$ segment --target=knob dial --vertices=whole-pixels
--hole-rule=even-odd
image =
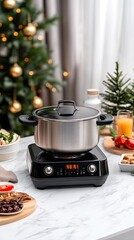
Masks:
[[[88,165],[88,172],[93,173],[95,173],[97,169],[96,165],[92,164]]]
[[[53,171],[53,167],[48,165],[49,166],[45,166],[44,169],[44,171],[45,175],[52,175],[54,170]]]

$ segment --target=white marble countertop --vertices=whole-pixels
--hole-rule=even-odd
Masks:
[[[0,226],[0,240],[8,240],[6,239],[14,240],[56,240],[79,240],[83,239],[86,240],[109,239],[126,239],[118,237],[123,233],[126,233],[133,230],[134,224],[134,178],[130,173],[120,172],[118,164],[120,156],[111,154],[105,151],[103,147],[103,138],[100,139],[99,146],[106,156],[107,156],[109,169],[109,175],[105,183],[100,187],[85,187],[53,189],[48,189],[40,190],[35,188],[28,172],[26,161],[27,145],[34,142],[33,137],[28,137],[26,138],[22,138],[20,144],[20,151],[16,159],[2,162],[0,163],[5,169],[14,171],[18,178],[18,183],[15,184],[16,191],[20,191],[25,192],[34,197],[37,202],[37,209],[28,217],[12,223]],[[131,238],[125,238],[129,240]]]

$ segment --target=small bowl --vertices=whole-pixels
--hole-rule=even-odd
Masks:
[[[134,159],[134,154],[127,153],[123,153],[125,154],[122,154],[120,160],[119,161],[119,165],[120,171],[129,172],[130,172],[134,171],[134,160],[132,160],[132,157]],[[123,161],[124,159],[124,163]]]
[[[0,182],[0,194],[4,194],[9,193],[13,191],[14,191],[15,187],[13,183],[9,182]]]
[[[23,207],[17,211],[13,212],[5,213],[0,212],[0,215],[5,216],[9,216],[18,214],[24,210],[24,204]]]
[[[17,154],[19,150],[20,137],[18,134],[18,139],[17,137],[16,141],[13,142],[5,145],[0,145],[0,161],[10,160],[15,159]]]

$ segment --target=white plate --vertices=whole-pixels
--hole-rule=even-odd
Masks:
[[[1,188],[0,190],[0,194],[2,194],[6,193],[4,194],[14,191],[15,187],[13,183],[9,182],[0,182],[0,189],[3,185],[4,188],[5,184],[7,186],[12,186],[12,189],[10,190],[6,190],[4,191],[3,189],[3,192]]]
[[[18,214],[24,210],[24,205],[23,208],[18,211],[14,212],[6,213],[1,213],[0,211],[0,215],[7,216],[14,215]]]

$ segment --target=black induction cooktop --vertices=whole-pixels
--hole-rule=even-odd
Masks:
[[[90,151],[85,153],[79,154],[68,154],[70,153],[65,154],[53,153],[45,151],[40,148],[35,144],[31,144],[28,146],[27,157],[27,164],[29,173],[36,188],[42,189],[56,187],[89,186],[93,185],[94,186],[102,186],[105,182],[107,178],[109,173],[107,159],[103,152],[102,152],[98,146],[97,146]]]

